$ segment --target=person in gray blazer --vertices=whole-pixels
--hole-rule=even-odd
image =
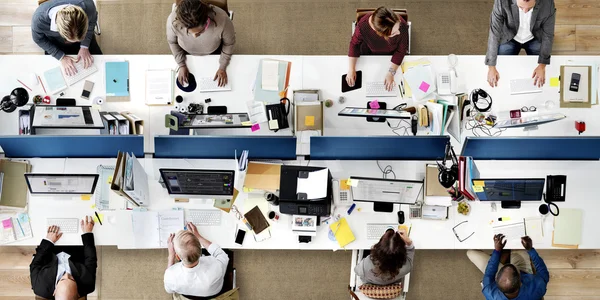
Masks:
[[[490,20],[490,26],[485,63],[489,67],[488,74],[488,82],[492,88],[497,86],[500,77],[496,67],[497,55],[518,55],[521,49],[525,50],[528,55],[538,55],[538,65],[533,72],[534,84],[540,87],[545,83],[545,67],[550,63],[555,27],[555,10],[554,0],[495,0]]]
[[[35,43],[40,47],[48,54],[60,61],[67,75],[74,75],[77,71],[73,64],[83,58],[84,68],[91,66],[93,62],[92,54],[102,54],[99,46],[96,41],[94,34],[94,30],[97,20],[98,15],[93,0],[38,0],[39,5],[32,17],[32,37]],[[77,55],[77,57],[70,57],[65,55],[70,54]]]

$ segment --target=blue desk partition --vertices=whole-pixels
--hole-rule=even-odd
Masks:
[[[132,152],[138,157],[144,157],[144,145],[143,136],[139,135],[125,135],[121,136],[105,135],[81,136],[44,136],[28,135],[26,136],[0,136],[0,145],[3,149],[6,157],[25,158],[31,158],[35,157],[46,158],[116,158],[119,151],[126,152]]]
[[[296,160],[296,138],[291,136],[176,136],[156,136],[154,141],[155,149],[154,158],[187,158],[210,159],[233,159],[237,149],[238,158],[243,150],[249,150],[249,158],[258,159],[279,159]]]
[[[476,160],[596,160],[600,159],[600,137],[467,137],[463,145],[461,156],[471,156]]]
[[[327,136],[312,136],[310,143],[310,159],[313,160],[439,160],[444,157],[446,144],[450,138],[446,136],[379,136],[357,137]]]

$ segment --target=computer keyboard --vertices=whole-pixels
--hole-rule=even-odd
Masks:
[[[379,240],[388,229],[392,229],[396,231],[398,224],[388,223],[368,223],[366,228],[367,232],[367,239],[370,240]]]
[[[188,211],[188,217],[187,222],[191,222],[197,226],[221,226],[221,210],[213,209],[192,209]]]
[[[200,92],[208,92],[227,91],[231,91],[231,87],[229,83],[222,87],[218,87],[218,80],[213,80],[213,78],[209,77],[205,77],[201,78],[198,78],[197,81],[198,88]]]
[[[537,93],[542,92],[542,88],[538,87],[534,84],[534,79],[532,78],[524,78],[522,79],[514,79],[510,81],[510,86],[511,94],[513,95],[520,94],[533,93]]]
[[[94,73],[98,70],[95,64],[93,64],[86,69],[84,67],[83,59],[78,60],[80,61],[74,63],[75,66],[77,70],[77,73],[72,76],[69,76],[65,74],[66,83],[70,86],[76,83]]]
[[[384,82],[367,82],[366,85],[366,96],[369,97],[393,97],[398,96],[399,92],[398,86],[395,83],[391,91],[387,91]]]
[[[53,226],[54,225],[59,227],[61,233],[62,232],[67,234],[74,233],[78,233],[79,223],[79,219],[75,218],[48,218],[47,221],[47,227]]]

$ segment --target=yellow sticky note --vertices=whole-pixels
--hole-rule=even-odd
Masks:
[[[485,186],[485,182],[482,180],[473,180],[473,186],[483,187]]]
[[[314,126],[315,124],[315,117],[313,116],[305,116],[305,126]]]
[[[241,125],[244,126],[252,126],[252,122],[248,121],[244,122],[241,122]]]
[[[107,183],[110,184],[111,184],[113,180],[113,176],[108,176]]]
[[[352,187],[357,187],[359,182],[359,180],[357,179],[348,179],[347,181],[347,185],[354,186]]]
[[[243,192],[245,193],[249,193],[253,191],[253,189],[251,188],[243,187]]]
[[[81,195],[81,200],[85,201],[89,201],[91,199],[91,195],[87,194],[88,195]]]
[[[348,180],[340,180],[340,190],[349,190],[350,188],[350,184],[349,186]]]
[[[553,77],[551,78],[550,79],[550,86],[553,87],[559,87],[560,81],[558,77]]]
[[[96,209],[96,205],[94,203],[92,206],[91,204],[91,209]]]
[[[100,216],[100,221],[103,222],[104,222],[104,214],[98,213],[99,218]],[[99,221],[95,214],[94,213],[93,219],[94,217],[94,222],[97,223],[99,223]]]
[[[480,193],[484,191],[483,186],[473,186],[473,191],[477,193]]]

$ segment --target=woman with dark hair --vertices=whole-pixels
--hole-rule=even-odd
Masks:
[[[386,74],[384,82],[387,90],[391,91],[395,83],[394,77],[398,68],[401,64],[408,48],[408,24],[389,8],[383,7],[379,7],[372,13],[365,15],[357,22],[354,33],[351,39],[349,49],[349,69],[346,79],[349,86],[354,86],[356,77],[356,63],[360,55],[392,55],[391,64]]]
[[[410,272],[412,268],[415,249],[411,239],[407,235],[406,231],[402,229],[396,232],[392,229],[388,229],[381,238],[379,242],[372,247],[370,255],[366,257],[355,267],[354,271],[361,279],[365,283],[380,285],[387,285],[399,282],[404,276]]]
[[[186,63],[186,54],[198,55],[220,54],[219,67],[215,75],[214,80],[218,80],[219,87],[227,84],[227,76],[226,69],[230,61],[232,55],[235,42],[235,33],[233,25],[228,15],[225,11],[218,7],[205,3],[200,0],[178,0],[176,4],[175,10],[169,15],[166,26],[167,30],[167,39],[171,50],[179,67],[178,76],[179,83],[186,84],[189,73]]]

